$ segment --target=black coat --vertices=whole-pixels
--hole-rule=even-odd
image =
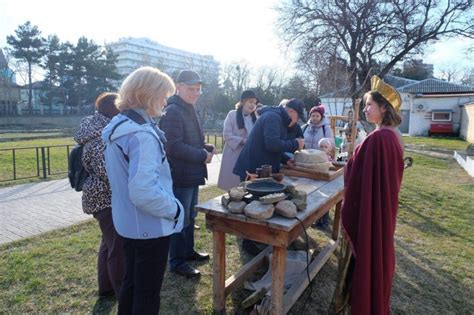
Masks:
[[[173,181],[173,185],[177,187],[192,187],[205,184],[205,178],[207,178],[207,168],[205,161],[207,158],[207,154],[204,150],[204,136],[201,124],[195,110],[194,106],[185,102],[177,95],[174,95],[168,99],[168,103],[162,116],[159,123],[160,129],[164,131],[166,139],[165,147],[170,164]]]
[[[296,136],[296,132],[289,137],[289,130],[288,126],[291,120],[285,109],[281,107],[268,107],[260,110],[260,116],[257,120],[238,158],[234,168],[233,173],[239,176],[242,180],[246,177],[246,172],[255,173],[256,168],[266,164],[272,165],[272,170],[274,173],[279,172],[281,162],[284,161],[284,152],[294,152],[299,146],[297,141],[294,137]]]

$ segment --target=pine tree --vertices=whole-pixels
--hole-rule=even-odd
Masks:
[[[11,35],[7,36],[7,43],[13,48],[12,53],[15,58],[26,61],[28,68],[28,80],[29,84],[28,89],[28,106],[30,114],[33,112],[32,105],[32,65],[39,64],[42,58],[45,54],[45,40],[42,36],[37,26],[32,26],[29,20],[24,24],[19,26],[17,30],[15,30],[16,36]]]

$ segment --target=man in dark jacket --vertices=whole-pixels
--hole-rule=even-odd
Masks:
[[[304,120],[304,114],[303,112],[304,104],[300,99],[291,99],[286,105],[277,107],[265,107],[259,113],[259,117],[248,138],[238,158],[232,173],[239,175],[242,181],[246,176],[246,172],[255,173],[256,168],[260,167],[265,164],[271,165],[273,173],[279,172],[281,162],[286,163],[291,163],[289,157],[283,154],[285,152],[293,152],[304,147],[304,139],[294,137],[299,133],[293,131],[299,119]]]
[[[170,246],[170,271],[188,277],[196,277],[200,275],[200,271],[192,267],[186,262],[192,260],[203,261],[209,259],[209,254],[200,254],[194,250],[194,223],[196,214],[193,209],[198,200],[199,185],[204,185],[207,177],[207,168],[206,164],[211,162],[215,149],[213,145],[205,144],[203,130],[198,116],[194,107],[201,93],[201,79],[195,71],[180,71],[176,83],[177,93],[168,99],[168,103],[160,120],[160,127],[164,132],[167,140],[165,147],[170,164],[173,181],[173,191],[176,197],[182,204],[185,210],[185,221],[183,231],[172,235]]]

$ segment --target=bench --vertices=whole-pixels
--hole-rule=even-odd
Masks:
[[[450,121],[449,123],[433,123],[430,125],[429,134],[430,136],[436,134],[453,134],[453,125]]]

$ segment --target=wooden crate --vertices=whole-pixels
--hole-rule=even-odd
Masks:
[[[300,177],[305,178],[311,179],[318,180],[330,181],[344,173],[344,164],[334,164],[329,170],[328,172],[322,172],[302,167],[295,166],[291,166],[283,165],[279,171],[286,176]]]

